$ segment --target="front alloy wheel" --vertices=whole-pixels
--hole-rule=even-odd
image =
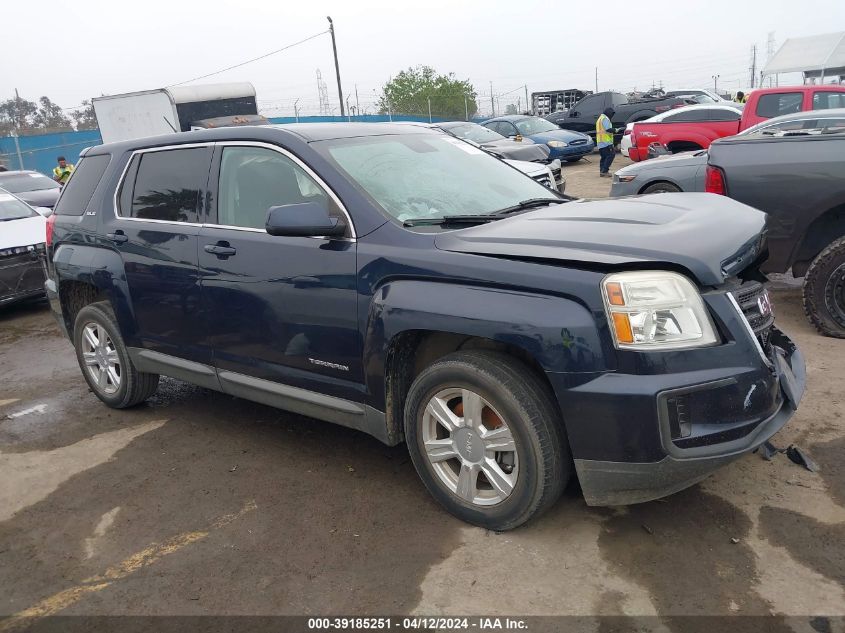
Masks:
[[[571,461],[559,409],[550,388],[540,375],[516,358],[494,351],[469,350],[450,353],[420,372],[410,387],[406,401],[404,427],[407,447],[417,472],[431,495],[455,516],[470,523],[494,530],[508,530],[519,526],[551,506],[558,498],[569,478]]]
[[[431,398],[426,408],[422,429],[422,437],[426,456],[439,479],[447,488],[466,502],[482,506],[495,505],[506,499],[513,491],[519,475],[518,455],[510,429],[495,408],[477,393],[468,389],[451,388],[439,392]]]

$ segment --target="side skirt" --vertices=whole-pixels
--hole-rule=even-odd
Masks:
[[[127,348],[131,359],[138,371],[165,375],[231,395],[321,420],[362,431],[389,445],[396,445],[396,441],[389,441],[384,413],[366,405],[300,388],[225,370],[218,370],[211,366],[140,348]]]

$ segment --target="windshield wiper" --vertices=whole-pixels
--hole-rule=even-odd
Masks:
[[[478,224],[485,223],[504,218],[498,214],[480,214],[478,215],[449,215],[440,217],[420,218],[409,219],[404,221],[403,225],[407,227],[420,226],[432,226],[448,224]]]
[[[499,216],[506,215],[530,209],[535,207],[546,206],[557,203],[565,202],[567,200],[560,198],[533,198],[521,201],[517,204],[494,212],[491,216]]]

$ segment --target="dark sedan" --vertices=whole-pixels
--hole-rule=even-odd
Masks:
[[[538,117],[519,115],[507,115],[485,121],[482,125],[495,131],[509,138],[528,138],[535,142],[547,145],[551,153],[551,158],[569,162],[577,161],[594,150],[595,145],[592,139],[588,136],[579,132],[561,129],[556,125],[542,118]]]
[[[55,181],[39,172],[30,170],[0,171],[0,188],[13,194],[28,204],[34,207],[40,207],[53,208],[61,191],[60,185]]]

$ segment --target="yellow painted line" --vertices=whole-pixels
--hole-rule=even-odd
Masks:
[[[102,573],[84,580],[78,585],[57,593],[24,610],[19,612],[0,622],[0,632],[5,633],[24,629],[32,624],[32,620],[54,615],[78,602],[86,595],[100,591],[108,587],[115,581],[122,579],[143,568],[153,564],[166,556],[174,553],[190,544],[206,538],[212,530],[220,529],[230,524],[245,514],[257,508],[256,502],[250,500],[237,512],[225,515],[214,521],[207,530],[182,533],[173,537],[162,543],[156,543],[128,557],[116,565],[108,568]]]

